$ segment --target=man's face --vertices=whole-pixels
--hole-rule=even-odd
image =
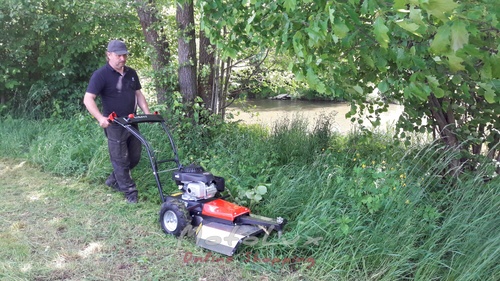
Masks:
[[[116,70],[122,70],[126,62],[127,58],[127,54],[121,55],[119,55],[113,52],[108,52],[107,55],[109,60],[109,64]]]

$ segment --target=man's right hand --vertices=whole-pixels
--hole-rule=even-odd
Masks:
[[[86,92],[84,96],[83,102],[89,112],[99,123],[100,127],[105,128],[107,128],[110,124],[108,120],[108,117],[103,116],[98,107],[95,101],[96,97],[96,95],[91,93]]]
[[[98,121],[100,126],[100,127],[105,128],[107,128],[110,124],[107,117],[101,116],[103,117],[100,117]]]

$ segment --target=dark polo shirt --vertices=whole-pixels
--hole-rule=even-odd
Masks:
[[[115,70],[107,63],[107,64],[95,71],[91,77],[86,92],[100,96],[102,101],[103,111],[103,115],[107,116],[115,111],[118,116],[127,116],[131,113],[135,113],[136,109],[136,102],[135,91],[141,89],[141,85],[137,74],[135,70],[126,66],[124,68],[124,74],[123,76]]]

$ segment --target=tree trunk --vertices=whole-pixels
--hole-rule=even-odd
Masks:
[[[158,24],[160,22],[155,4],[153,0],[136,0],[138,16],[141,24],[143,33],[145,37],[145,41],[153,47],[152,61],[152,66],[154,71],[162,75],[167,75],[166,69],[170,62],[169,42],[153,27],[162,25]],[[157,92],[157,102],[160,104],[167,102],[167,93],[175,88],[167,82],[167,79],[161,79],[161,78],[154,81],[155,88]]]
[[[221,90],[220,105],[221,105],[220,113],[223,119],[224,117],[225,119],[226,107],[227,107],[226,103],[227,95],[229,88],[229,84],[232,67],[231,64],[232,60],[228,57],[224,67],[221,68],[221,72],[225,72],[224,76],[222,77],[221,78],[222,85]]]
[[[455,133],[456,127],[456,121],[452,110],[450,105],[445,113],[444,109],[443,111],[442,102],[432,94],[429,97],[430,108],[432,115],[436,121],[437,125],[437,129],[441,139],[448,147],[451,151],[455,151],[460,149],[458,139]],[[450,174],[457,176],[460,171],[461,167],[460,159],[452,159],[449,165],[450,170]]]
[[[199,47],[198,88],[198,92],[199,96],[203,99],[206,108],[211,110],[214,114],[217,111],[216,106],[216,102],[213,102],[214,91],[215,63],[215,47],[205,35],[203,31],[200,31],[199,36]]]
[[[179,68],[178,72],[180,92],[183,98],[183,103],[189,107],[191,107],[197,94],[196,59],[196,48],[194,22],[194,8],[192,0],[187,0],[180,3],[179,2],[177,7],[176,18],[179,30],[178,43],[178,50]]]

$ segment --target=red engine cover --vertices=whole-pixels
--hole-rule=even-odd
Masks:
[[[237,217],[241,215],[248,214],[250,213],[250,209],[246,207],[240,206],[230,202],[221,199],[217,199],[210,202],[204,204],[202,210],[202,215],[204,215],[222,219],[227,220],[232,222]]]

